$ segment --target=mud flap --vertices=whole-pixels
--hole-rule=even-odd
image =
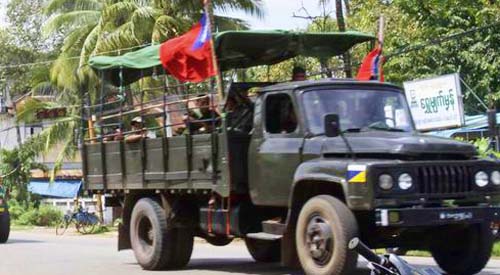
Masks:
[[[298,258],[296,245],[295,238],[295,231],[293,230],[286,230],[281,239],[281,265],[285,267],[294,268],[301,268],[299,259]]]
[[[130,238],[129,227],[125,226],[122,224],[120,224],[118,228],[118,251],[129,249],[133,248],[131,246]]]

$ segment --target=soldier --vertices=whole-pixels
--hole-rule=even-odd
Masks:
[[[146,128],[144,128],[144,125],[141,117],[137,116],[132,119],[131,124],[131,133],[127,135],[126,134],[125,140],[126,142],[130,142],[131,143],[136,142],[144,138],[148,138],[148,133]]]
[[[299,66],[295,66],[293,69],[292,74],[292,81],[300,81],[307,80],[306,73],[305,69],[303,67]]]
[[[214,126],[216,127],[220,125],[220,116],[216,111],[211,108],[210,103],[210,99],[208,95],[200,95],[195,99],[196,108],[188,111],[188,113],[184,115],[184,121],[191,134],[195,134],[208,133],[214,131]]]

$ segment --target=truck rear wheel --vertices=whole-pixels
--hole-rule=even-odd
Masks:
[[[494,241],[494,237],[488,224],[485,223],[467,226],[463,228],[459,227],[455,227],[445,230],[440,230],[435,233],[431,243],[430,250],[434,259],[443,270],[447,273],[457,275],[469,275],[478,273],[485,267],[490,258]],[[455,237],[460,239],[457,241],[450,241]]]
[[[193,245],[193,235],[189,229],[168,228],[167,213],[157,202],[149,198],[142,198],[135,205],[132,212],[130,227],[130,233],[131,245],[138,263],[146,270],[157,270],[183,268],[189,261],[192,253]]]
[[[297,253],[302,267],[306,274],[323,275],[333,275],[348,274],[355,269],[357,262],[357,253],[352,250],[348,249],[348,244],[351,239],[358,236],[358,231],[357,222],[353,214],[343,202],[331,196],[325,195],[321,195],[312,198],[304,205],[300,212],[297,224],[296,235]]]
[[[245,242],[247,249],[251,255],[254,260],[258,262],[276,262],[280,260],[281,256],[281,249],[279,240],[275,241],[259,240],[260,239],[245,238]]]
[[[4,243],[8,240],[10,232],[10,215],[8,212],[4,212],[6,213],[0,215],[0,243]]]

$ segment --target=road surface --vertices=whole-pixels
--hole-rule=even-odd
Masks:
[[[278,264],[260,264],[253,262],[242,242],[237,242],[225,247],[215,247],[202,242],[196,242],[192,258],[187,268],[181,271],[174,271],[150,272],[144,271],[137,265],[132,251],[116,252],[116,238],[109,236],[79,236],[73,235],[57,236],[50,232],[32,232],[16,231],[11,233],[11,237],[7,244],[0,245],[0,275],[87,275],[91,274],[108,275],[126,275],[193,274],[243,274],[247,275],[260,274],[274,275],[289,274],[301,274],[301,272],[280,267]],[[500,260],[492,260],[481,274],[486,275],[500,274]],[[407,257],[408,262],[421,266],[435,266],[434,262],[429,258],[423,258]],[[359,261],[360,270],[356,274],[368,274],[364,267],[366,263]]]

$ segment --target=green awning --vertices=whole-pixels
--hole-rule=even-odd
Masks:
[[[221,70],[226,70],[251,67],[261,65],[272,65],[297,56],[320,57],[330,57],[341,55],[355,45],[365,42],[375,40],[374,36],[354,31],[342,32],[312,33],[277,30],[271,31],[227,31],[216,34],[215,39],[216,52]],[[143,76],[150,75],[156,67],[161,72],[159,53],[159,45],[153,45],[119,56],[96,56],[91,58],[89,63],[93,69],[103,72],[115,85],[126,85],[135,81]],[[122,69],[122,79],[120,82],[119,73]]]
[[[297,56],[318,57],[330,57],[341,55],[355,45],[375,39],[373,36],[357,32],[343,32],[311,33],[276,30],[274,31],[229,31],[221,33],[216,36],[216,48],[220,66],[224,70],[228,70],[236,68],[246,68],[261,65],[270,65],[278,63]]]
[[[154,67],[160,65],[159,53],[159,49],[160,45],[153,45],[141,49],[136,51],[130,52],[120,56],[98,56],[92,57],[89,61],[90,66],[95,69],[100,70],[106,70],[118,68],[123,67],[123,68],[138,69],[145,69]]]

